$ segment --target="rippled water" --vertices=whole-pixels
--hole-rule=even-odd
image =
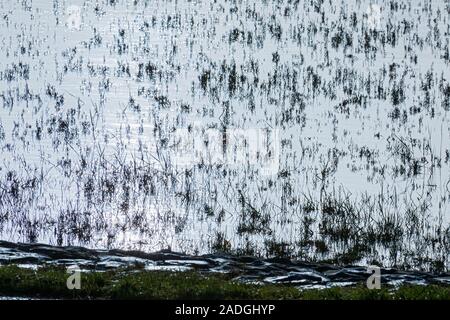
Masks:
[[[112,0],[82,1],[0,0],[0,149],[0,238],[10,241],[41,242],[56,245],[78,245],[92,248],[154,251],[167,248],[191,254],[204,254],[218,251],[239,254],[286,257],[333,263],[373,263],[405,269],[448,270],[449,261],[450,129],[447,113],[450,109],[449,26],[449,5],[444,1],[376,1],[375,7],[368,1],[140,1]]]

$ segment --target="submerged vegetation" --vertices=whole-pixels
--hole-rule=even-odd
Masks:
[[[279,0],[182,2],[174,5],[169,1],[124,0],[87,2],[69,14],[63,0],[32,2],[24,0],[1,3],[0,42],[6,45],[0,56],[0,236],[2,240],[152,251],[169,248],[193,254],[215,252],[272,257],[288,257],[341,264],[360,263],[439,272],[448,271],[450,260],[450,157],[449,8],[445,1],[419,0],[416,5],[406,0],[378,2],[383,9],[378,26],[367,12],[369,1],[285,1]],[[103,276],[92,274],[96,290],[104,288],[94,280]],[[257,152],[251,153],[257,135]],[[347,289],[335,289],[344,296]]]
[[[232,280],[231,275],[204,275],[194,272],[162,272],[124,269],[112,271],[82,273],[81,290],[69,290],[66,285],[67,277],[66,268],[42,268],[37,271],[19,268],[15,266],[1,266],[0,271],[0,295],[16,295],[34,298],[94,299],[275,299],[339,300],[343,299],[372,300],[450,300],[450,287],[433,285],[427,286],[404,286],[397,288],[385,288],[378,290],[370,290],[361,286],[355,287],[341,287],[318,290],[314,289],[301,291],[292,286],[284,285],[261,285],[240,283]]]

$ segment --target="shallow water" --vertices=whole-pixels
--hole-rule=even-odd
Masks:
[[[193,255],[221,251],[249,255],[295,257],[303,260],[385,265],[406,269],[448,271],[450,247],[449,209],[450,181],[450,127],[447,112],[450,108],[449,8],[445,1],[377,1],[378,7],[370,7],[370,1],[215,1],[47,1],[15,0],[0,2],[0,98],[0,237],[11,242],[41,242],[56,245],[77,245],[93,248],[155,251],[168,248]]]

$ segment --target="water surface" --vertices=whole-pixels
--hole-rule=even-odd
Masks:
[[[449,5],[444,1],[374,1],[331,1],[147,1],[107,0],[87,1],[0,0],[0,237],[7,241],[82,246],[90,248],[155,251],[169,248],[192,255],[219,252],[340,263],[376,264],[404,269],[449,270],[450,132]]]

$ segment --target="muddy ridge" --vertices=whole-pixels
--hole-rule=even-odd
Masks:
[[[313,263],[282,258],[273,258],[265,259],[249,256],[236,256],[220,253],[195,256],[165,250],[152,253],[137,251],[111,250],[98,250],[72,246],[60,247],[41,244],[12,243],[0,240],[0,265],[16,264],[26,268],[37,268],[50,265],[69,266],[78,265],[82,271],[103,271],[127,267],[137,267],[147,270],[185,271],[192,270],[207,273],[231,273],[236,275],[235,279],[244,282],[283,284],[289,284],[304,288],[322,288],[336,286],[347,286],[365,283],[369,275],[366,266],[340,266],[322,263]],[[450,285],[450,273],[437,274],[415,271],[403,271],[391,268],[381,268],[381,282],[388,285],[413,284],[439,284]]]

